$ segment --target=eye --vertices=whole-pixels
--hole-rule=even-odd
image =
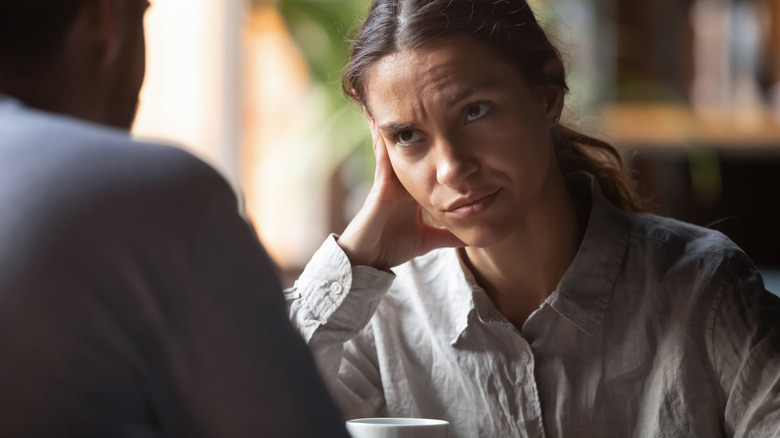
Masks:
[[[465,115],[467,116],[465,118],[468,123],[469,122],[476,120],[484,116],[490,109],[492,105],[482,102],[484,103],[477,103],[471,104],[466,107]]]
[[[421,138],[420,134],[414,130],[409,129],[403,130],[399,132],[395,135],[395,139],[397,143],[404,144],[410,144],[420,140]]]

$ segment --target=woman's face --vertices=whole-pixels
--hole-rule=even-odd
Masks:
[[[381,136],[386,145],[392,166],[401,183],[418,203],[426,210],[436,225],[445,227],[470,246],[485,247],[494,245],[523,228],[529,216],[544,208],[552,178],[561,178],[555,159],[549,132],[559,113],[561,95],[541,87],[531,89],[516,70],[493,55],[480,44],[466,37],[436,40],[420,49],[403,51],[383,57],[369,70],[365,90],[366,111],[374,123],[374,135]]]

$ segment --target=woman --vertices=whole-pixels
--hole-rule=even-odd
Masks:
[[[316,254],[294,287],[286,292],[291,318],[306,339],[332,392],[348,417],[373,416],[434,417],[451,421],[452,437],[567,436],[768,436],[780,433],[780,309],[747,257],[722,234],[642,212],[618,155],[611,146],[568,129],[559,123],[566,86],[562,61],[523,0],[375,0],[356,40],[343,82],[345,90],[364,109],[374,141],[377,176],[366,203],[341,236],[331,236]]]

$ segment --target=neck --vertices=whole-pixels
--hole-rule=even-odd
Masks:
[[[543,205],[529,213],[513,234],[499,244],[488,248],[467,247],[462,254],[466,264],[473,272],[477,281],[485,290],[499,311],[519,329],[531,313],[540,306],[555,288],[575,257],[584,232],[584,222],[579,219],[576,207],[561,178],[551,183],[554,196],[546,196]]]
[[[24,73],[0,71],[0,91],[20,101],[29,107],[49,112],[75,117],[81,119],[100,123],[102,116],[97,90],[100,86],[96,81],[86,80],[83,72],[75,72],[62,63],[53,63],[45,67],[41,67]]]

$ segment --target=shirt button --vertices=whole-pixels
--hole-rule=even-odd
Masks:
[[[331,292],[337,295],[340,295],[343,291],[344,290],[343,285],[339,282],[335,282],[331,283],[330,288]]]
[[[525,351],[524,350],[521,354],[521,361],[526,365],[530,363],[532,358],[531,354]]]

